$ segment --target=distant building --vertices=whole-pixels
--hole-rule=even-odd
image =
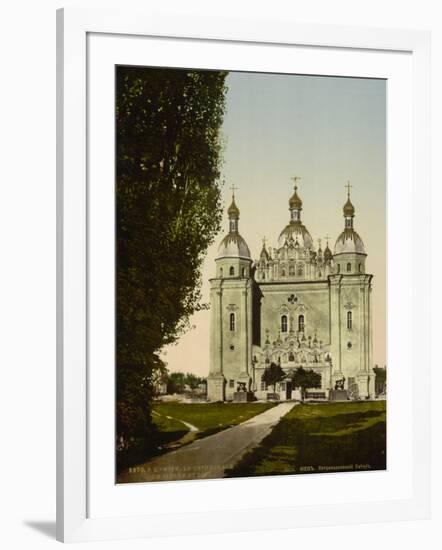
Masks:
[[[372,275],[366,273],[366,254],[363,241],[354,228],[355,209],[351,201],[349,185],[347,200],[343,208],[344,228],[336,241],[333,254],[328,245],[322,251],[320,239],[316,249],[311,235],[301,220],[302,204],[295,185],[294,192],[289,201],[290,219],[279,235],[277,248],[267,248],[264,241],[259,259],[253,262],[247,243],[239,232],[240,212],[236,204],[234,194],[228,212],[230,230],[220,243],[216,260],[216,276],[210,280],[211,286],[210,372],[208,379],[208,399],[213,400],[231,400],[240,383],[245,383],[248,390],[254,391],[257,398],[265,398],[268,390],[261,378],[265,368],[272,362],[280,363],[288,378],[278,386],[281,398],[289,399],[294,397],[289,374],[299,366],[321,373],[321,387],[312,390],[317,397],[328,397],[328,390],[334,388],[336,381],[345,379],[344,386],[351,394],[365,397],[374,395],[374,376],[372,368]]]

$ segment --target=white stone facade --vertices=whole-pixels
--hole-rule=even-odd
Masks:
[[[279,235],[277,248],[267,248],[264,242],[259,260],[252,261],[248,246],[239,233],[239,212],[234,197],[229,208],[229,232],[220,243],[216,265],[216,275],[211,281],[211,332],[210,371],[208,379],[208,399],[215,401],[232,400],[240,382],[259,399],[265,399],[274,388],[267,388],[261,379],[265,368],[271,363],[280,364],[287,376],[276,388],[280,399],[299,399],[299,389],[292,387],[291,374],[297,367],[314,370],[321,375],[321,387],[310,389],[306,397],[327,399],[337,380],[344,380],[344,386],[350,396],[371,397],[374,392],[374,377],[372,360],[372,275],[365,273],[366,254],[362,239],[353,228],[355,212],[348,192],[348,199],[344,207],[344,229],[337,239],[333,254],[327,245],[322,251],[320,239],[316,250],[311,235],[301,221],[302,203],[296,188],[289,202],[290,217],[289,222]]]

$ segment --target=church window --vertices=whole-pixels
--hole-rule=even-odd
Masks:
[[[265,274],[263,271],[262,275],[262,279],[265,280],[266,276],[265,278]]]
[[[261,391],[265,391],[267,390],[267,386],[266,382],[262,381],[261,382]]]
[[[337,264],[337,273],[340,273],[340,264]]]
[[[290,353],[288,359],[291,363],[292,362],[294,361],[294,354],[292,353]]]
[[[281,276],[284,277],[285,275],[285,269],[282,269],[281,272]]]
[[[347,263],[347,272],[351,272],[351,263]]]
[[[230,276],[234,276],[234,268],[235,267],[231,266],[229,272]]]
[[[234,388],[234,381],[235,380],[231,379],[229,381],[229,386],[230,388]]]
[[[281,332],[287,332],[287,317],[286,315],[282,315],[281,320]]]
[[[244,267],[242,269],[242,276],[245,277],[246,275],[246,271]]]
[[[235,331],[235,315],[236,314],[232,313],[230,315],[230,331]]]
[[[358,268],[359,268],[359,272],[362,272],[362,265],[360,262]]]
[[[222,279],[223,275],[223,269],[221,266],[220,271],[220,276]]]
[[[302,276],[304,271],[303,266],[302,264],[298,264],[297,269],[297,274],[298,276]]]
[[[289,269],[289,275],[295,275],[295,266],[292,264],[290,264]]]
[[[299,315],[298,320],[298,331],[300,332],[304,332],[305,326],[305,320],[304,315]]]
[[[352,313],[353,312],[349,311],[347,313],[347,328],[348,330],[352,330]]]

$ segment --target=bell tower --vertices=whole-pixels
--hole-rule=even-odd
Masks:
[[[220,243],[216,260],[216,276],[210,280],[211,290],[210,372],[208,378],[208,399],[212,401],[220,401],[233,399],[233,393],[236,392],[239,384],[245,384],[245,389],[250,390],[251,377],[250,373],[252,357],[252,315],[253,285],[252,262],[248,246],[239,232],[239,222],[240,212],[235,202],[234,189],[232,187],[232,202],[228,209],[229,231]]]

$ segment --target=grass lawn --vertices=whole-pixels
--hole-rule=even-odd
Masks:
[[[228,477],[334,472],[342,471],[378,470],[386,468],[386,401],[360,402],[305,404],[297,405],[284,417],[258,447],[246,455],[240,463],[227,473]]]
[[[154,413],[152,417],[160,432],[160,446],[169,443],[182,437],[189,429],[178,420],[182,420],[194,426],[199,430],[195,436],[199,438],[204,437],[245,421],[275,405],[271,403],[198,403],[188,404],[173,402],[160,402],[154,404],[153,409]]]

